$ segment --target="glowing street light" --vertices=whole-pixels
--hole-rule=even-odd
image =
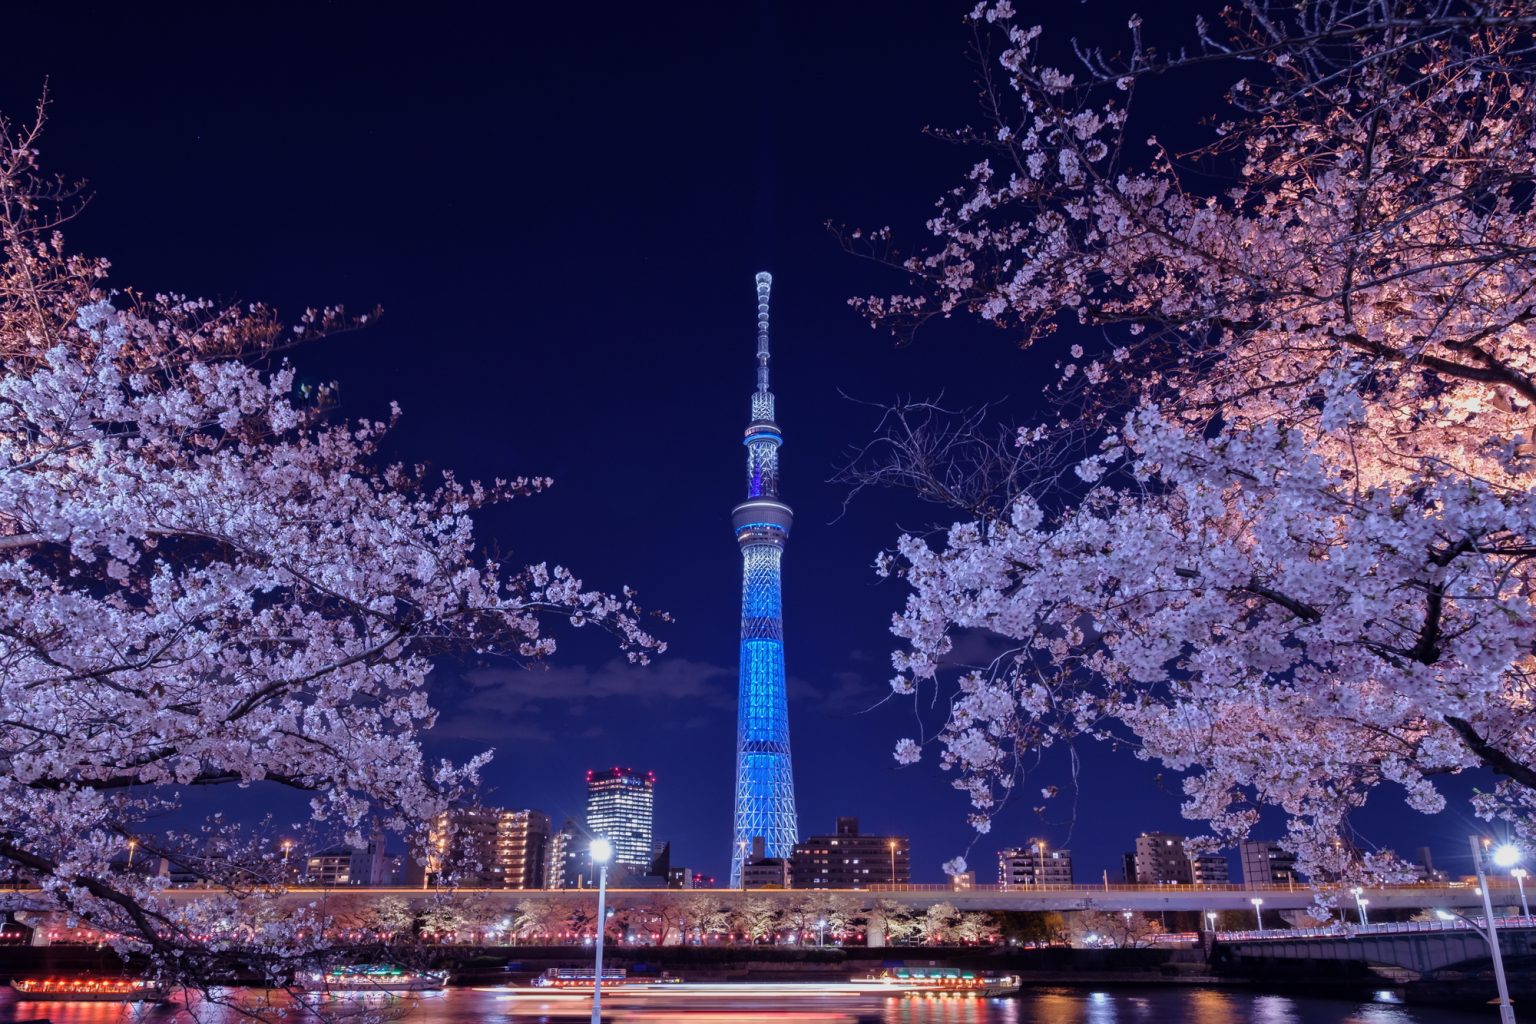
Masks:
[[[128,851],[127,866],[131,871],[135,853],[140,842],[135,838],[129,838],[127,842]]]
[[[1510,872],[1511,876],[1516,879],[1519,891],[1522,909],[1522,916],[1526,918],[1530,918],[1530,913],[1524,888],[1523,882],[1528,873],[1526,869],[1519,867],[1515,867]]]
[[[1218,914],[1214,911],[1207,911],[1205,915],[1209,926],[1209,931],[1215,933]]]
[[[1473,835],[1470,840],[1479,888],[1483,904],[1486,930],[1477,929],[1489,946],[1498,995],[1498,1003],[1501,1024],[1515,1024],[1515,1018],[1509,994],[1493,911],[1492,903],[1484,868],[1484,849],[1488,843]],[[1520,860],[1520,850],[1506,844],[1493,851],[1492,858],[1495,864],[1504,867],[1512,866]]]
[[[1369,926],[1366,908],[1368,901],[1363,898],[1364,889],[1357,886],[1350,890],[1356,903],[1358,916],[1361,926]]]
[[[612,859],[614,851],[612,843],[607,838],[596,838],[590,843],[589,852],[592,862],[599,866],[599,898],[597,920],[598,928],[595,943],[595,972],[591,1024],[600,1024],[601,985],[603,978],[604,935],[606,928],[606,881],[609,863]]]
[[[1264,900],[1259,897],[1252,897],[1249,901],[1254,907],[1256,916],[1257,930],[1262,933],[1263,929],[1262,916],[1262,907]]]
[[[890,857],[890,880],[893,887],[897,881],[896,870],[896,855],[897,841],[893,839],[888,842]]]
[[[825,943],[825,929],[827,923],[825,919],[819,919],[817,923],[819,934],[818,945],[824,947]]]

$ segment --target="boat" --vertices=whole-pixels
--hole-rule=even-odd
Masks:
[[[436,991],[446,988],[448,974],[441,971],[414,972],[394,965],[365,964],[340,967],[322,972],[311,972],[298,979],[297,987],[310,992],[337,992],[386,993]]]
[[[1022,988],[1022,978],[1017,975],[982,973],[956,968],[897,967],[884,970],[872,977],[852,979],[852,984],[877,988],[887,988],[908,995],[964,995],[982,997],[993,997],[1017,993]]]
[[[595,969],[591,967],[557,967],[546,970],[532,980],[532,986],[543,988],[593,988],[596,975]],[[647,976],[630,976],[625,968],[603,968],[602,985],[605,989],[618,986],[647,986],[661,984],[678,984],[680,979],[665,973],[655,977]]]
[[[16,979],[10,983],[20,1000],[29,1001],[127,1002],[162,1002],[167,1000],[169,988],[157,982],[136,978],[109,978],[80,977],[72,978]]]

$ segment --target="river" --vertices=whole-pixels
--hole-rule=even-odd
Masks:
[[[796,996],[771,994],[697,997],[683,991],[639,999],[605,998],[603,1020],[639,1024],[680,1020],[686,1024],[753,1024],[758,1021],[791,1024],[1467,1024],[1497,1020],[1492,1006],[1461,1010],[1403,1006],[1383,993],[1379,1001],[1322,999],[1200,988],[1116,989],[1100,991],[1048,987],[1028,989],[1016,997],[997,999]],[[590,1019],[589,1002],[573,993],[550,995],[530,991],[462,988],[399,1000],[385,1016],[409,1024],[572,1024]],[[251,1018],[228,1009],[191,1013],[176,1005],[133,1008],[118,1004],[47,1003],[19,1002],[0,996],[0,1022],[46,1018],[57,1024],[193,1024],[194,1019],[211,1024],[248,1024]],[[331,1004],[345,1008],[340,1016],[361,1018],[364,1004],[343,999]]]

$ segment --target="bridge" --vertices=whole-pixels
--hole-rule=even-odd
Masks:
[[[1252,961],[1283,959],[1359,961],[1372,966],[1398,968],[1421,976],[1447,966],[1489,959],[1489,947],[1479,933],[1463,920],[1427,922],[1388,923],[1362,927],[1280,930],[1264,932],[1224,933],[1216,937],[1218,949],[1212,955]],[[1536,954],[1536,918],[1515,917],[1495,920],[1501,952],[1505,958]]]
[[[1236,885],[1107,885],[979,885],[960,887],[941,885],[874,885],[867,889],[705,889],[609,888],[608,899],[611,907],[642,906],[663,898],[685,907],[735,903],[743,899],[761,899],[788,906],[807,899],[836,899],[870,908],[885,901],[920,910],[943,902],[968,911],[1135,911],[1145,913],[1168,911],[1253,911],[1253,899],[1261,899],[1264,914],[1313,907],[1317,893],[1305,885],[1248,888]],[[474,899],[480,906],[509,912],[525,901],[567,901],[596,898],[596,889],[484,889],[426,890],[419,888],[293,886],[279,898],[295,905],[317,903],[331,913],[359,910],[388,897],[422,905],[443,897]],[[1427,909],[1461,910],[1481,907],[1481,899],[1472,885],[1453,883],[1369,887],[1362,893],[1373,911]],[[1495,904],[1512,905],[1519,903],[1514,884],[1489,879]],[[224,894],[220,890],[168,889],[165,896],[175,902]],[[0,894],[0,909],[25,909],[25,893]],[[1348,891],[1332,893],[1338,906],[1352,907],[1355,899]]]

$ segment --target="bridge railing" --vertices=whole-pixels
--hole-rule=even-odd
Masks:
[[[1472,924],[1464,918],[1455,917],[1450,920],[1414,922],[1389,922],[1367,925],[1341,924],[1320,927],[1217,932],[1216,939],[1223,942],[1246,941],[1282,941],[1311,938],[1334,939],[1399,934],[1418,934],[1439,932],[1472,930]],[[1494,919],[1497,929],[1536,927],[1536,917],[1514,916]],[[1483,920],[1480,916],[1472,919],[1481,928]]]

